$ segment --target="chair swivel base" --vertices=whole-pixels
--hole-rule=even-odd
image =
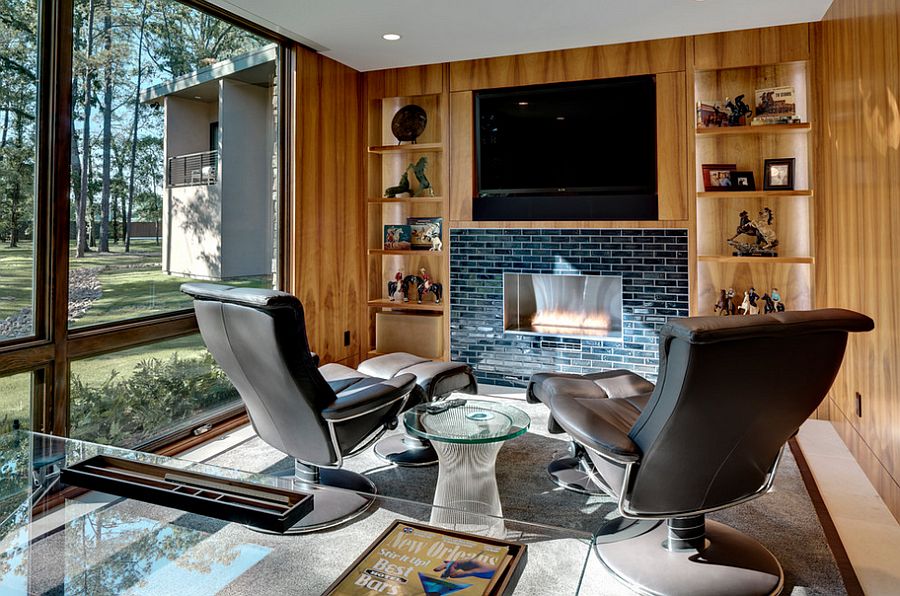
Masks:
[[[309,533],[334,527],[353,519],[362,514],[374,503],[377,489],[374,483],[363,475],[348,470],[340,469],[321,468],[317,470],[318,482],[313,482],[294,476],[292,480],[293,488],[302,491],[312,491],[314,496],[314,507],[312,511],[284,533],[289,535]],[[320,486],[337,488],[342,490],[329,491],[325,495]],[[273,533],[257,528],[249,528],[265,533]]]
[[[668,536],[667,524],[661,524],[655,529],[634,538],[613,542],[595,544],[595,553],[609,572],[628,587],[640,594],[649,595],[675,595],[708,596],[726,594],[731,596],[770,595],[781,593],[784,582],[783,570],[773,555],[756,540],[726,525],[706,520],[706,544],[704,548],[670,552],[663,546]]]
[[[564,489],[577,493],[587,495],[606,495],[605,491],[592,480],[586,468],[587,463],[584,459],[577,457],[564,457],[551,462],[546,468],[553,482]]]
[[[433,465],[438,462],[438,457],[436,452],[429,441],[403,434],[394,434],[379,441],[374,448],[375,454],[382,459],[398,466],[409,467],[416,467]]]

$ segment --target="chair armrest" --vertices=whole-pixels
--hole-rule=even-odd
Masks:
[[[628,434],[631,427],[630,419],[634,418],[634,408],[624,400],[608,399],[575,399],[565,395],[552,398],[550,406],[552,415],[557,422],[575,441],[609,459],[622,464],[634,463],[640,460],[642,453],[640,449],[631,439]]]
[[[346,393],[327,408],[322,411],[322,417],[331,422],[341,422],[369,412],[373,412],[385,407],[409,394],[415,384],[416,378],[413,374],[404,374],[362,388],[356,391],[350,391]]]

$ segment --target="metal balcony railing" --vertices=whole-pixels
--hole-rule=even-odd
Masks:
[[[218,151],[213,150],[172,157],[167,160],[167,187],[174,187],[204,185],[214,185],[217,181]]]

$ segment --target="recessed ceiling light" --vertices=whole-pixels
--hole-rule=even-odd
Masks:
[[[565,117],[563,116],[558,116],[557,115],[556,120],[562,121],[565,120]]]
[[[199,100],[203,99],[202,98],[201,96],[194,96],[194,99]]]
[[[517,105],[522,106],[528,106],[529,104],[529,102],[525,101],[519,101]]]
[[[394,33],[387,33],[382,36],[384,40],[392,41],[396,41],[401,39],[401,35]]]

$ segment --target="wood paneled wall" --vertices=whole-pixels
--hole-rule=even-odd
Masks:
[[[847,307],[867,314],[875,320],[876,331],[851,337],[845,363],[830,396],[830,418],[895,516],[900,520],[900,299],[900,242],[896,241],[900,227],[900,24],[900,3],[895,0],[835,0],[824,20],[815,27],[813,41],[818,118],[816,221],[818,255],[817,296],[819,306]],[[856,416],[855,393],[862,395],[862,417]]]
[[[363,313],[365,302],[365,271],[362,257],[365,233],[362,168],[364,155],[361,103],[361,75],[355,70],[302,48],[298,49],[294,136],[295,197],[288,225],[292,228],[291,261],[287,287],[303,302],[311,347],[325,362],[342,361],[353,364],[360,356],[363,340]],[[350,344],[345,346],[344,335],[349,330]]]

